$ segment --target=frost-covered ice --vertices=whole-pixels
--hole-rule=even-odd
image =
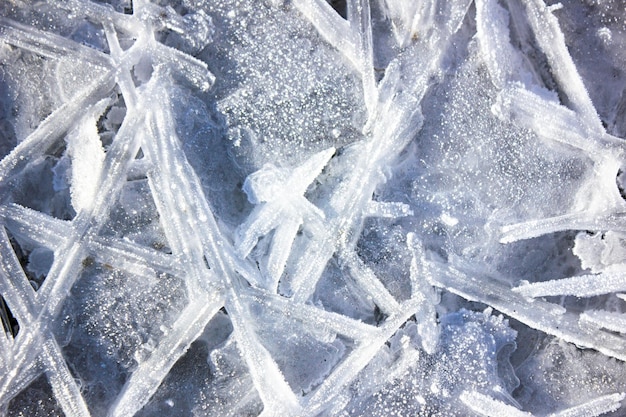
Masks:
[[[626,416],[626,183],[624,166],[626,127],[626,12],[621,0],[359,0],[336,1],[316,0],[135,0],[35,2],[12,0],[0,3],[0,317],[0,414],[8,416],[562,416]]]

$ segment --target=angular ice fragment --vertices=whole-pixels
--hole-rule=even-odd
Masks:
[[[429,261],[427,278],[431,284],[442,287],[471,301],[479,301],[489,305],[531,327],[556,336],[564,340],[578,345],[595,349],[609,356],[626,360],[626,339],[591,327],[579,327],[578,317],[568,312],[562,306],[537,299],[530,303],[527,297],[516,291],[511,291],[509,286],[483,274],[482,279],[475,278],[477,273],[470,269],[465,273],[451,267],[445,268]]]
[[[67,144],[67,151],[71,159],[72,167],[71,184],[70,188],[72,204],[76,212],[88,209],[92,206],[101,180],[102,169],[104,164],[105,154],[97,129],[96,122],[109,104],[109,100],[104,99],[87,110],[86,114],[75,128],[69,132],[66,138]]]
[[[83,63],[88,63],[87,67],[98,68],[96,67],[109,68],[112,66],[112,61],[107,55],[96,50],[53,33],[47,32],[27,26],[21,24],[4,17],[0,17],[0,41],[5,42],[50,58],[63,59],[71,58],[75,62],[80,60]]]
[[[29,262],[27,268],[31,272],[38,278],[47,274],[51,267],[54,259],[54,255],[52,251],[46,248],[41,247],[37,247],[30,253],[29,258]]]

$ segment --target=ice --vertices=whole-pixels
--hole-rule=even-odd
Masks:
[[[87,110],[87,114],[67,136],[67,151],[70,156],[72,170],[70,178],[70,189],[72,204],[76,212],[89,209],[99,188],[105,154],[97,131],[96,122],[108,104],[105,100],[95,104],[93,108]]]
[[[528,416],[532,416],[532,414],[520,411],[514,407],[510,406],[479,393],[475,392],[465,392],[460,396],[461,400],[473,410],[484,416],[494,416],[505,415],[517,417]],[[620,402],[624,399],[624,394],[613,394],[595,399],[587,403],[554,413],[549,414],[550,417],[576,417],[581,416],[590,417],[599,415],[617,410],[620,406]]]
[[[589,310],[581,314],[580,319],[581,325],[585,325],[585,322],[601,328],[620,333],[626,333],[626,316],[621,313],[593,310]]]
[[[533,415],[519,410],[515,407],[476,392],[463,392],[460,397],[461,401],[468,406],[468,407],[482,416],[491,416],[506,415],[514,417],[530,417]]]
[[[622,279],[623,268],[615,268],[606,269],[603,273],[596,275],[582,275],[573,277],[534,283],[526,283],[512,289],[527,297],[536,297],[566,295],[573,295],[579,297],[587,297],[615,292],[620,292],[624,291],[624,284]]]
[[[259,170],[249,175],[242,186],[243,191],[247,194],[249,203],[257,205],[248,218],[238,231],[235,240],[235,248],[242,257],[247,257],[259,238],[262,238],[273,230],[272,243],[267,256],[267,265],[262,266],[267,270],[267,279],[257,285],[276,292],[292,245],[297,233],[301,227],[314,236],[324,228],[320,224],[325,217],[324,213],[305,198],[304,194],[309,185],[320,173],[334,152],[334,147],[313,155],[301,165],[291,170],[276,167],[271,164],[266,164]]]
[[[626,380],[624,132],[624,8],[617,0],[556,2],[539,0],[347,0],[233,0],[111,1],[67,0],[55,4],[15,1],[0,3],[0,322],[0,415],[130,416],[503,416],[578,416],[622,415]]]

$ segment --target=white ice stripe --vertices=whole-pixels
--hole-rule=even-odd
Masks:
[[[5,375],[8,373],[9,365],[12,361],[12,350],[13,340],[5,330],[3,326],[0,329],[1,334],[0,335],[0,375]]]
[[[560,87],[565,93],[571,102],[573,107],[580,115],[588,127],[598,133],[603,133],[604,129],[583,82],[578,72],[566,45],[564,36],[557,19],[546,6],[543,0],[524,0],[524,4],[527,11],[526,15],[536,37],[537,42],[545,54],[551,67],[551,71],[554,75]]]
[[[87,243],[90,255],[94,257],[98,262],[112,265],[128,272],[137,274],[141,276],[155,276],[156,273],[165,273],[180,277],[184,275],[184,270],[180,264],[180,259],[172,255],[169,255],[159,251],[123,240],[113,239],[106,237],[97,237]]]
[[[517,59],[515,52],[510,43],[509,34],[509,15],[507,11],[499,5],[496,0],[475,0],[476,12],[476,34],[484,61],[485,62],[492,81],[498,89],[502,89],[513,79],[514,71],[521,70],[520,66],[515,64]]]
[[[25,389],[44,372],[43,365],[40,361],[36,360],[29,363],[24,366],[16,366],[16,361],[11,358],[10,366],[7,368],[6,373],[0,374],[0,404],[8,404],[9,401]],[[18,364],[19,365],[23,365],[23,362]]]
[[[400,305],[374,273],[362,260],[354,251],[343,251],[340,255],[340,259],[347,266],[351,276],[357,283],[360,288],[370,297],[382,311],[389,315],[396,314],[399,310]]]
[[[42,359],[46,367],[46,374],[48,378],[55,397],[64,412],[66,416],[79,417],[88,417],[91,415],[83,398],[79,386],[67,367],[65,360],[55,339],[50,334],[50,338],[44,342],[41,354]]]
[[[626,314],[623,313],[611,312],[600,310],[589,310],[581,313],[579,320],[581,326],[588,326],[590,325],[616,332],[626,334]]]
[[[486,395],[473,391],[464,391],[459,398],[468,408],[484,417],[532,417],[532,414],[520,410],[515,407],[494,399]]]
[[[97,65],[110,70],[113,66],[113,62],[107,54],[55,34],[24,25],[4,17],[0,17],[0,41],[4,42],[46,57],[58,59],[69,57],[73,58],[80,62],[87,62],[92,65]]]
[[[37,308],[35,300],[35,291],[29,282],[17,258],[14,253],[9,237],[4,229],[0,226],[0,294],[3,296],[14,315],[22,321],[20,324],[24,327],[35,314]]]
[[[437,315],[435,306],[438,302],[436,291],[428,281],[426,276],[427,272],[425,266],[426,260],[423,245],[414,233],[407,233],[407,246],[412,253],[412,257],[410,267],[410,275],[412,296],[417,296],[424,297],[425,301],[422,308],[416,314],[416,320],[422,346],[427,353],[432,354],[435,352],[439,339],[439,334],[440,330],[437,321]]]
[[[264,404],[270,410],[278,415],[301,415],[301,403],[289,386],[275,361],[259,340],[251,328],[252,318],[247,308],[239,297],[243,291],[243,287],[239,281],[227,275],[225,280],[229,287],[226,307],[232,322],[237,345],[247,365],[254,384]]]
[[[576,112],[551,99],[542,96],[519,86],[511,86],[504,89],[499,93],[495,109],[498,115],[505,120],[514,120],[517,125],[533,130],[538,136],[587,151],[592,156],[610,150],[614,152],[626,152],[626,141],[606,133],[593,131],[584,123]]]
[[[169,220],[163,224],[165,233],[175,255],[185,257],[186,262],[190,262],[189,267],[196,268],[204,264],[202,245],[193,224],[195,216],[190,216],[186,214],[192,210],[189,201],[193,195],[189,190],[187,178],[176,171],[188,163],[179,145],[169,112],[170,108],[160,108],[151,113],[148,119],[149,134],[144,137],[144,149],[147,155],[153,163],[162,168],[149,173],[149,184],[161,217]],[[165,106],[170,104],[165,102]]]
[[[306,304],[297,304],[284,297],[261,290],[257,290],[248,294],[244,294],[240,297],[247,302],[258,302],[269,308],[301,322],[304,327],[308,328],[313,332],[320,332],[331,331],[349,338],[356,341],[362,341],[367,340],[377,333],[378,328],[355,319],[336,313],[327,311],[319,307]]]
[[[587,211],[583,212],[571,213],[565,215],[559,216],[503,226],[501,229],[502,235],[500,241],[502,243],[510,243],[521,240],[528,239],[551,233],[568,230],[615,231],[626,231],[626,212],[621,212],[611,211],[602,213],[598,213],[594,211]]]
[[[348,13],[348,20],[350,25],[357,34],[358,44],[357,48],[360,66],[364,96],[365,105],[368,111],[369,119],[373,119],[376,109],[378,101],[378,94],[374,68],[373,48],[371,16],[369,0],[348,0],[347,5]]]
[[[167,64],[174,72],[174,74],[178,73],[185,77],[186,80],[201,91],[206,91],[211,88],[215,81],[215,76],[209,70],[207,64],[202,61],[180,51],[157,42],[151,44],[153,56],[157,62]]]
[[[596,398],[583,404],[550,414],[546,417],[595,417],[607,413],[615,411],[621,407],[621,403],[624,399],[626,395],[623,393],[615,393]]]
[[[5,230],[0,227],[0,293],[4,298],[8,306],[18,321],[21,327],[25,328],[36,314],[38,309],[35,299],[35,292],[24,273],[20,264],[14,254],[13,249]]]
[[[108,264],[141,276],[155,276],[158,272],[181,276],[185,273],[180,267],[178,258],[150,248],[135,244],[126,240],[112,238],[104,236],[95,236],[87,235],[85,244],[90,255],[99,262]],[[56,249],[67,239],[75,233],[71,222],[57,219],[31,209],[14,204],[0,207],[0,215],[9,226],[11,232],[23,238],[31,240],[52,250]]]
[[[265,287],[277,294],[279,282],[282,275],[290,253],[292,245],[300,226],[300,221],[288,218],[284,218],[282,222],[276,226],[274,233],[269,254],[267,258],[267,270],[269,282]]]
[[[108,22],[103,25],[109,49],[118,69],[117,82],[122,92],[127,108],[134,110],[137,104],[137,94],[135,86],[130,74],[130,68],[124,65],[124,53],[120,45],[116,32],[112,23]],[[141,50],[137,47],[133,50],[136,50],[136,54],[140,56]],[[142,41],[138,40],[136,41],[139,43]]]
[[[566,278],[546,281],[541,282],[527,283],[514,288],[511,290],[526,297],[565,296],[588,297],[622,291],[626,291],[626,269],[622,264],[620,269],[613,265],[613,268],[596,275],[589,274]]]
[[[304,195],[307,190],[315,180],[322,172],[336,151],[335,147],[330,147],[314,154],[297,166],[292,170],[287,181],[288,190],[290,194],[299,195]]]
[[[73,231],[70,221],[60,220],[37,211],[14,203],[3,206],[0,206],[0,216],[3,222],[12,234],[20,238],[33,241],[52,250],[58,248],[66,238],[72,235]]]

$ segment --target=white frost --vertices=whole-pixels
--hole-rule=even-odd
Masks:
[[[68,134],[66,138],[67,150],[71,160],[71,170],[70,189],[73,207],[77,212],[91,208],[99,189],[104,162],[105,154],[98,132],[96,124],[108,104],[108,100],[103,100],[86,110],[86,114]]]

